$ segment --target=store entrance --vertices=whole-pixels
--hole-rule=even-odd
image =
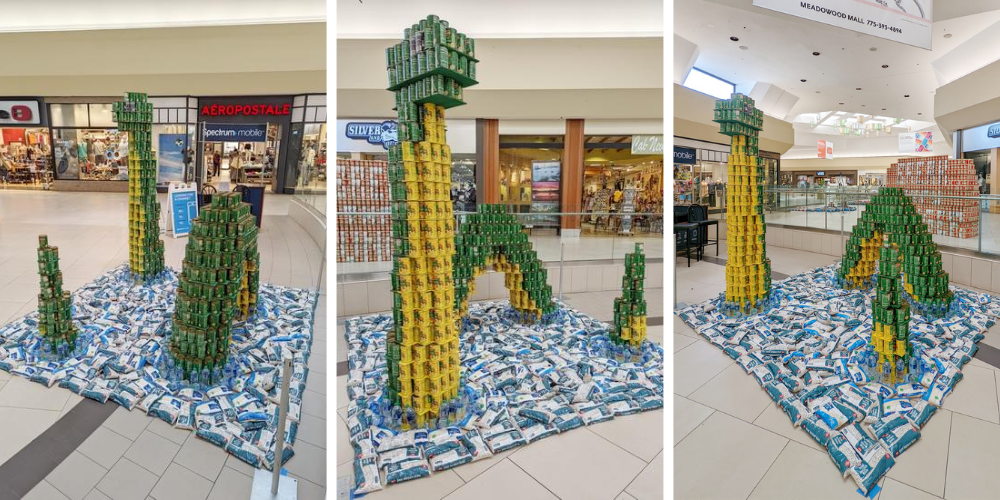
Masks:
[[[237,185],[247,185],[264,187],[270,193],[272,180],[275,174],[280,143],[278,134],[279,125],[268,124],[267,140],[251,142],[221,141],[207,141],[202,143],[205,169],[203,180],[204,185],[213,187],[219,191],[230,191]]]

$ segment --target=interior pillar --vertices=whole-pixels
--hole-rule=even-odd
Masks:
[[[996,148],[990,149],[990,171],[989,175],[990,185],[990,194],[996,194],[1000,193],[1000,167],[997,162],[1000,149]],[[1000,202],[992,202],[989,204],[990,208],[990,213],[1000,213]]]
[[[566,119],[563,160],[561,176],[561,211],[565,213],[576,213],[582,211],[582,188],[584,169],[584,119]],[[578,236],[580,232],[580,225],[581,217],[578,215],[562,216],[561,223],[561,235],[566,236]]]
[[[499,147],[500,140],[499,133],[499,119],[477,119],[476,127],[477,141],[476,183],[477,189],[476,199],[478,203],[495,204],[500,203],[499,191],[500,181],[499,168],[500,164]]]

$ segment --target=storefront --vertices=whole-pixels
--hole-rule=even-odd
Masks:
[[[673,195],[675,205],[697,204],[708,207],[710,213],[719,213],[725,209],[725,196],[728,180],[727,167],[730,145],[696,140],[674,136]],[[780,173],[780,154],[768,151],[759,151],[758,157],[763,169],[765,186],[774,187],[787,182],[792,183],[792,177],[787,173]]]
[[[286,168],[285,192],[316,194],[325,193],[328,178],[327,161],[327,128],[326,95],[315,94],[296,96],[293,100],[290,140],[289,168]]]
[[[623,218],[600,215],[607,213],[663,213],[664,165],[662,151],[662,138],[660,149],[651,151],[638,149],[637,136],[585,136],[584,153],[584,169],[582,211],[593,214],[582,218],[581,228],[584,233],[620,233]],[[631,219],[631,227],[638,232],[655,228],[652,224],[656,218],[641,215]]]
[[[214,185],[217,189],[227,190],[237,183],[264,186],[276,193],[285,193],[286,181],[285,169],[292,118],[293,96],[270,96],[216,97],[198,98],[198,169],[196,174],[200,184]]]
[[[38,98],[2,98],[0,102],[0,188],[40,188],[48,185],[52,177],[51,139],[47,118],[42,100]]]
[[[121,97],[88,97],[84,98],[47,98],[52,133],[53,157],[55,168],[56,188],[99,190],[125,190],[128,177],[128,142],[126,133],[119,132],[112,118],[112,104]],[[104,187],[81,185],[77,181],[99,181],[117,183]]]
[[[1000,183],[994,176],[992,164],[1000,147],[1000,122],[971,128],[957,132],[955,140],[956,156],[965,159],[970,159],[974,161],[976,174],[980,184],[979,191],[983,194],[996,194],[1000,187]]]

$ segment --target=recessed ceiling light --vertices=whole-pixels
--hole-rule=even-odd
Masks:
[[[907,94],[908,95],[904,95],[905,98],[907,98],[911,96]]]
[[[918,113],[916,114],[921,115],[923,114],[918,112]]]
[[[820,54],[820,52],[812,52],[812,55],[817,56],[821,55]]]
[[[867,105],[862,104],[861,107],[865,107]]]
[[[883,64],[882,67],[884,69],[890,67],[886,64]]]
[[[739,39],[739,38],[731,35],[730,40],[735,42],[740,40]]]
[[[857,90],[858,91],[862,90],[863,89],[859,87],[855,89]]]
[[[842,102],[840,102],[839,105],[844,105],[844,103]]]
[[[802,82],[806,82],[808,80],[804,79],[799,80]]]
[[[885,108],[881,108],[882,111],[885,111],[887,109]]]
[[[748,50],[748,47],[746,46],[742,46],[742,45],[738,47],[742,50]]]
[[[873,52],[878,50],[877,49],[876,47],[875,47],[871,47],[869,50]]]
[[[944,38],[951,38],[952,36],[952,34],[948,33],[947,32],[944,36]]]
[[[816,92],[815,90],[815,93],[819,93],[821,92],[817,90]]]

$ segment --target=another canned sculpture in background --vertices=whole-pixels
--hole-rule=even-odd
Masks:
[[[156,196],[157,164],[156,155],[152,147],[152,123],[153,105],[147,102],[146,94],[130,92],[126,94],[125,101],[113,103],[113,118],[119,130],[128,133],[129,265],[134,277],[142,281],[152,279],[160,275],[164,269],[164,245],[159,233],[160,206]]]
[[[641,243],[636,243],[634,252],[625,255],[625,272],[622,279],[622,296],[615,299],[614,306],[614,327],[610,336],[612,341],[616,344],[632,347],[639,347],[646,338],[646,312],[647,306],[644,298],[645,258]]]
[[[40,279],[40,293],[38,297],[38,326],[39,332],[46,342],[42,349],[44,353],[49,354],[56,353],[60,358],[75,350],[77,333],[72,320],[71,306],[72,302],[69,291],[62,290],[62,274],[59,268],[59,259],[57,247],[50,246],[46,235],[40,235],[37,259]]]

